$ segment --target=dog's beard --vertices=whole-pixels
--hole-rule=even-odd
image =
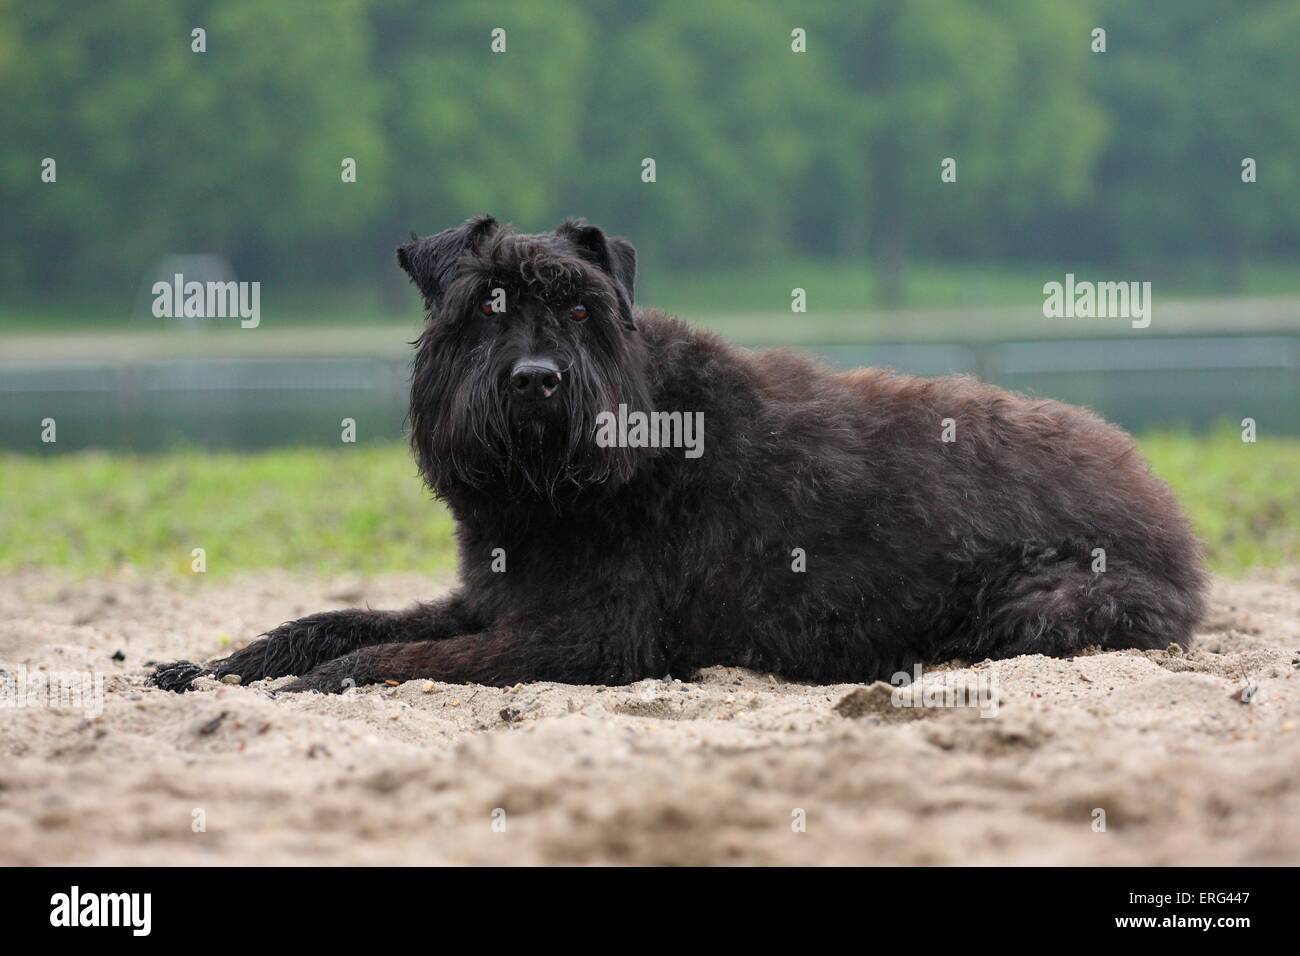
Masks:
[[[507,379],[487,348],[456,380],[450,364],[440,375],[417,364],[412,396],[412,440],[425,480],[443,498],[461,488],[503,494],[512,499],[542,499],[557,507],[592,488],[616,486],[630,479],[638,466],[638,449],[600,446],[595,439],[600,412],[617,410],[620,403],[646,409],[644,383],[616,368],[602,368],[590,355],[574,360],[564,372],[560,392],[544,402],[524,404],[508,393]]]

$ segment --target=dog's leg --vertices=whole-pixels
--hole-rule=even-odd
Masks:
[[[364,647],[319,666],[282,689],[291,693],[311,690],[334,694],[356,685],[426,678],[447,682],[509,686],[519,682],[546,681],[580,684],[624,684],[648,677],[663,676],[666,665],[655,655],[620,654],[618,650],[632,647],[631,643],[617,646],[598,638],[583,639],[576,634],[550,635],[532,629],[515,632],[500,629],[443,640]]]
[[[185,661],[159,665],[150,681],[161,688],[180,692],[188,691],[193,678],[207,674],[219,679],[229,675],[239,675],[242,683],[292,674],[305,674],[320,664],[372,645],[389,645],[412,641],[437,641],[476,630],[483,625],[468,612],[458,594],[441,601],[418,605],[402,611],[378,611],[356,609],[322,612],[280,625],[230,656],[200,665]]]

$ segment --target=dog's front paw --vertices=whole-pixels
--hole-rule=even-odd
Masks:
[[[276,693],[297,693],[313,691],[326,694],[342,693],[361,683],[371,682],[358,678],[359,655],[354,652],[324,663],[281,687],[276,688]]]
[[[191,684],[194,679],[210,672],[207,668],[189,661],[181,661],[158,664],[145,683],[161,689],[178,693],[183,693],[191,690]]]

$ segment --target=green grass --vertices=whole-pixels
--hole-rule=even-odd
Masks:
[[[451,517],[423,489],[405,446],[371,445],[340,451],[298,449],[246,454],[184,451],[155,456],[83,453],[48,458],[0,456],[0,570],[33,565],[94,572],[128,563],[146,569],[190,573],[192,548],[205,548],[207,573],[217,575],[259,567],[371,572],[386,570],[451,571],[455,566]]]
[[[813,335],[853,336],[863,330],[843,326],[847,317],[879,310],[879,289],[870,260],[778,260],[758,265],[694,272],[647,266],[638,278],[638,299],[700,322],[716,316],[731,331],[730,317],[743,321],[754,315],[773,315],[781,321],[786,338],[794,325],[808,324]],[[1213,263],[1188,260],[1138,275],[1120,266],[1073,263],[975,263],[916,261],[908,264],[904,274],[904,308],[916,310],[998,308],[1042,305],[1042,285],[1073,271],[1080,279],[1151,279],[1159,302],[1200,298],[1293,297],[1300,295],[1300,273],[1291,262],[1253,262],[1243,268],[1239,287],[1225,288]],[[405,309],[395,312],[380,307],[378,283],[324,288],[268,287],[261,301],[262,326],[275,329],[389,326],[401,323],[418,327],[419,309],[414,293],[407,294]],[[123,297],[113,301],[75,302],[46,298],[0,302],[0,332],[33,333],[69,331],[156,331],[174,328],[176,323],[147,316],[149,298]],[[805,288],[808,312],[794,317],[790,311],[791,289]],[[734,328],[744,338],[745,325]]]
[[[1238,431],[1227,427],[1210,437],[1194,438],[1169,434],[1148,436],[1140,442],[1155,472],[1165,478],[1177,493],[1206,546],[1209,562],[1215,570],[1237,574],[1249,568],[1300,563],[1300,439],[1275,439],[1243,444]]]
[[[1044,282],[1062,280],[1069,271],[1080,280],[1152,280],[1154,292],[1163,303],[1177,299],[1280,297],[1300,295],[1300,273],[1291,262],[1258,262],[1243,267],[1240,284],[1230,288],[1223,284],[1214,263],[1188,260],[1153,269],[1073,262],[991,263],[916,261],[905,266],[902,307],[909,309],[996,308],[1042,304]],[[807,290],[809,315],[821,312],[851,313],[880,308],[879,284],[871,261],[792,260],[703,272],[648,272],[640,277],[640,298],[666,309],[704,315],[763,312],[788,312],[792,288]]]
[[[265,566],[325,572],[407,570],[445,574],[456,566],[451,518],[423,489],[404,445],[372,445],[340,450],[301,449],[242,454],[183,451],[155,456],[86,453],[48,457],[0,455],[0,571],[38,565],[89,573],[128,564],[145,569],[188,575],[192,548],[205,548],[208,575],[221,575]],[[1205,540],[1213,568],[1237,574],[1251,567],[1300,563],[1300,440],[1270,440],[1244,445],[1233,430],[1210,436],[1152,435],[1141,442],[1155,470],[1173,485]]]

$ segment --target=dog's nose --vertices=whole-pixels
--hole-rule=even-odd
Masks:
[[[520,360],[514,365],[510,377],[511,386],[516,395],[522,398],[541,400],[551,397],[559,387],[562,378],[560,370],[550,359],[531,357]]]

